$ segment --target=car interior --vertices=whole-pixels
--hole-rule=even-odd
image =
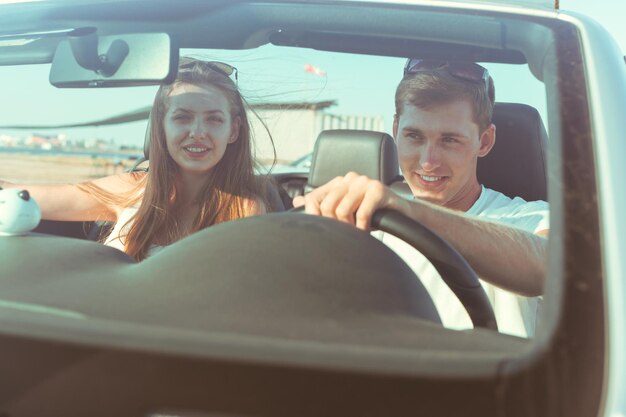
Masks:
[[[371,131],[342,129],[321,132],[316,142],[309,174],[270,174],[271,180],[267,186],[267,198],[272,212],[279,212],[294,208],[291,199],[351,171],[377,179],[390,186],[401,195],[409,197],[411,192],[402,178],[392,137],[385,133]],[[519,196],[528,201],[547,200],[546,157],[547,132],[540,115],[536,109],[524,104],[499,102],[495,104],[492,122],[497,126],[497,146],[486,157],[479,159],[478,170],[479,181],[487,187],[498,190],[508,196]],[[77,222],[58,222],[43,220],[35,232],[96,240],[101,234],[96,224]],[[137,166],[149,159],[148,125],[144,147],[144,159],[137,162]]]
[[[466,308],[476,328],[466,331],[445,330],[432,300],[411,269],[394,252],[362,231],[341,223],[292,211],[291,199],[351,170],[379,179],[403,196],[412,197],[399,171],[393,138],[386,132],[351,129],[324,129],[316,139],[310,173],[270,173],[267,189],[273,213],[213,226],[194,234],[139,263],[122,252],[95,242],[106,223],[42,221],[31,235],[0,239],[0,261],[5,267],[0,293],[13,307],[0,320],[0,416],[71,415],[175,416],[404,415],[583,416],[596,408],[602,397],[605,342],[602,276],[597,205],[589,204],[596,192],[589,112],[579,39],[572,25],[539,13],[462,7],[354,2],[329,5],[315,1],[157,2],[148,11],[143,1],[122,1],[115,7],[103,2],[48,6],[13,5],[14,19],[0,16],[1,31],[22,34],[30,23],[40,40],[0,54],[0,65],[52,62],[56,46],[67,38],[64,32],[40,35],[59,27],[95,27],[103,37],[167,32],[179,48],[252,49],[265,45],[400,58],[418,57],[529,66],[528,70],[545,84],[548,121],[545,125],[539,110],[523,103],[497,102],[493,112],[498,138],[492,153],[478,162],[479,182],[510,196],[549,201],[552,210],[543,315],[533,340],[498,333],[493,311],[472,267],[456,250],[426,227],[381,210],[373,226],[408,241],[428,257]]]

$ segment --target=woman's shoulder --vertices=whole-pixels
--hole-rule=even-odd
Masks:
[[[267,213],[267,208],[265,203],[260,196],[251,197],[245,198],[244,203],[244,214],[246,217],[251,216]]]

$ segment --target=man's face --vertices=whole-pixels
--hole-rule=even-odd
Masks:
[[[472,206],[480,194],[480,187],[476,175],[477,158],[488,154],[495,141],[495,126],[491,125],[484,132],[480,132],[478,125],[473,121],[471,104],[466,100],[460,100],[424,110],[405,102],[401,113],[394,122],[394,135],[397,145],[400,168],[414,196],[448,208],[465,211]]]

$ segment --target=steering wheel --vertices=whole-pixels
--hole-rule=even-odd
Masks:
[[[391,234],[401,239],[423,254],[435,267],[443,280],[459,300],[466,310],[474,326],[497,330],[497,324],[491,304],[475,272],[461,254],[445,240],[436,233],[419,222],[408,217],[395,210],[386,208],[377,210],[374,214],[371,223],[372,227]],[[304,207],[299,207],[288,210],[296,212],[304,212]]]

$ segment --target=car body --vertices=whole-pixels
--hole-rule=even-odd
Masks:
[[[413,287],[404,264],[366,235],[340,223],[295,213],[275,213],[213,227],[191,235],[138,265],[123,253],[87,239],[83,224],[42,223],[32,234],[0,237],[0,413],[11,417],[95,415],[260,416],[317,415],[626,416],[626,259],[625,177],[623,132],[626,103],[626,67],[613,38],[598,24],[585,16],[554,10],[550,2],[521,2],[293,0],[235,1],[53,0],[0,4],[0,68],[5,74],[0,82],[12,94],[1,113],[20,107],[19,117],[1,122],[4,134],[14,134],[20,128],[63,130],[67,126],[120,113],[121,100],[133,108],[149,105],[155,86],[136,87],[132,96],[115,96],[122,88],[61,88],[53,101],[36,102],[35,83],[48,85],[48,76],[57,46],[78,28],[96,28],[100,37],[166,33],[177,49],[221,51],[226,58],[237,55],[242,70],[247,55],[267,47],[285,67],[298,53],[328,53],[327,62],[342,61],[350,65],[337,90],[351,90],[354,100],[335,114],[306,114],[293,111],[328,109],[335,97],[315,98],[330,78],[317,79],[305,105],[288,95],[302,88],[304,74],[282,77],[252,93],[272,104],[256,108],[275,141],[279,159],[292,160],[313,150],[319,126],[364,129],[331,123],[339,117],[347,123],[353,107],[364,118],[372,116],[357,105],[367,101],[387,102],[382,118],[393,116],[393,86],[400,78],[403,59],[420,54],[432,58],[468,60],[516,68],[512,78],[495,77],[504,92],[522,71],[542,88],[536,105],[548,127],[546,172],[551,225],[543,315],[536,338],[529,341],[482,328],[455,332],[407,311],[421,292]],[[278,185],[304,188],[309,169],[276,173]],[[263,55],[242,73],[262,75],[267,56]],[[141,148],[146,124],[134,127],[136,150]],[[9,90],[20,72],[29,76],[18,90]],[[265,160],[273,159],[266,141],[258,149]],[[271,89],[280,86],[285,97],[277,104]],[[94,97],[71,108],[71,96]],[[70,73],[62,71],[50,79],[60,83]],[[78,116],[79,107],[90,107],[93,113]],[[377,62],[390,61],[388,74]]]

